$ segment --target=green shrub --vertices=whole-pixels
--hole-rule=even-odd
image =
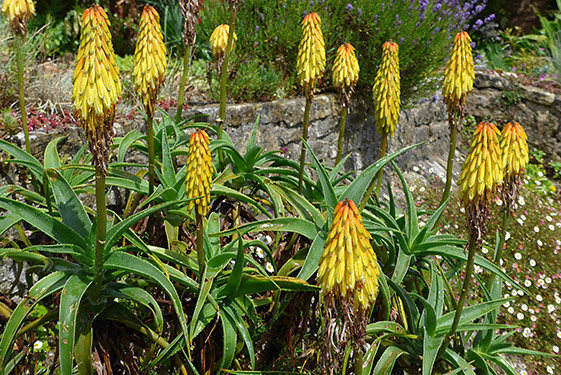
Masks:
[[[241,69],[247,56],[253,56],[260,66],[272,67],[284,77],[293,77],[283,81],[285,92],[295,92],[296,60],[297,50],[301,35],[301,19],[306,12],[316,12],[321,16],[328,60],[328,67],[320,89],[327,90],[331,87],[330,68],[337,47],[344,42],[352,43],[357,51],[360,67],[359,90],[370,90],[381,58],[381,45],[390,38],[399,44],[403,99],[411,99],[413,95],[425,95],[435,90],[438,82],[435,78],[448,55],[455,33],[465,27],[473,13],[472,9],[476,2],[472,1],[462,6],[440,1],[396,1],[384,3],[367,0],[359,0],[348,3],[334,0],[304,1],[288,0],[284,1],[248,0],[240,4],[236,29],[238,36],[235,53],[241,57],[230,67],[234,70]],[[197,43],[200,56],[208,56],[208,38],[217,25],[229,22],[228,10],[217,0],[211,0],[204,3]]]

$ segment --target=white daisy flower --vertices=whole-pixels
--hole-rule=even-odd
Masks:
[[[269,262],[267,262],[265,268],[267,272],[272,273],[274,272],[274,268],[272,264]]]

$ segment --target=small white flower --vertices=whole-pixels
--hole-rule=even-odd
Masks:
[[[534,259],[530,259],[529,263],[531,267],[537,266],[536,265],[536,261]]]
[[[556,295],[555,300],[556,304],[561,304],[561,298],[557,296]]]
[[[541,181],[537,180],[535,180],[535,184],[538,186],[542,185],[541,184]]]
[[[549,277],[546,277],[545,281],[548,285],[549,284],[552,282],[552,279]]]
[[[527,311],[528,310],[528,306],[526,304],[522,304],[521,307],[521,308],[523,311]]]
[[[505,234],[505,240],[508,241],[511,237],[510,231],[509,233],[508,230]]]
[[[539,247],[543,246],[543,242],[542,241],[538,239],[537,242],[538,246],[541,246]]]
[[[465,213],[465,208],[463,207],[461,207],[460,210],[461,213]]]
[[[268,245],[272,243],[273,241],[271,237],[272,236],[267,235],[263,238],[263,242]]]
[[[556,245],[561,245],[561,240],[557,239],[556,241]]]
[[[525,201],[523,197],[519,197],[518,202],[518,204],[522,206],[525,205]],[[527,183],[526,181],[525,183]]]
[[[528,372],[526,370],[522,370],[520,373],[520,375],[528,375]]]
[[[537,321],[537,317],[535,315],[531,315],[530,320],[533,322]]]
[[[433,168],[429,168],[428,172],[432,174],[433,172],[434,174],[434,169]]]
[[[43,345],[42,341],[37,340],[37,341],[34,342],[33,347],[36,351],[37,350],[41,349]]]
[[[518,290],[517,292],[519,296],[523,296],[524,294],[525,293],[521,290]]]
[[[555,345],[552,347],[553,352],[558,353],[559,351],[559,347]]]
[[[501,199],[497,199],[496,203],[498,206],[502,206],[503,202]]]
[[[524,283],[524,284],[526,287],[530,287],[532,284],[532,282],[528,279],[526,279]]]
[[[518,252],[514,254],[514,258],[517,260],[521,260],[522,258],[522,257],[521,253]]]
[[[561,331],[558,331],[557,333],[557,337],[561,339]]]
[[[540,230],[541,229],[537,226],[534,227],[534,232],[538,233]]]
[[[551,313],[555,310],[555,306],[551,304],[550,303],[547,307],[548,312]]]
[[[540,171],[536,174],[540,177],[543,177],[544,176],[543,172]]]
[[[274,268],[272,264],[269,262],[267,262],[265,268],[267,272],[272,273],[274,272]]]
[[[531,329],[527,327],[525,328],[524,328],[523,332],[523,336],[527,338],[531,336]]]
[[[516,314],[517,319],[519,320],[523,320],[524,318],[524,314],[523,314],[519,312],[519,313]]]
[[[424,186],[422,186],[419,188],[419,192],[421,192],[421,193],[425,191],[426,190]]]
[[[418,168],[420,167],[414,166],[413,167],[413,171],[418,172],[419,172],[420,169]]]
[[[390,199],[389,195],[385,194],[383,195],[384,199],[389,201],[389,197]]]
[[[537,297],[535,297],[538,302],[539,302],[543,301],[543,297],[539,294],[537,295],[535,296]]]
[[[512,307],[510,307],[506,310],[511,314],[515,313],[514,312],[514,308]]]
[[[546,369],[549,375],[550,374],[554,374],[554,371],[552,367],[551,366],[547,366]]]
[[[550,215],[547,215],[546,218],[547,221],[551,222],[553,219]]]
[[[485,247],[483,247],[482,250],[483,253],[486,254],[487,254],[489,250]]]
[[[508,301],[504,303],[503,306],[503,307],[507,308],[510,307],[510,302]]]
[[[522,219],[518,218],[516,221],[521,225],[523,225],[523,223],[524,223]]]
[[[520,218],[525,221],[527,219],[525,215],[523,214],[519,216],[521,217]]]
[[[551,224],[547,227],[552,231],[556,230],[555,229],[555,226],[552,224]]]
[[[259,247],[256,250],[256,252],[257,256],[261,258],[265,258],[266,255],[263,249]]]
[[[561,228],[561,222],[557,222],[555,225],[559,228]]]
[[[415,189],[415,187],[414,186],[410,186],[409,189],[412,193]]]

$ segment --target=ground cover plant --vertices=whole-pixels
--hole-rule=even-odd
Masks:
[[[519,327],[497,312],[523,301],[520,297],[533,295],[530,284],[500,266],[504,242],[513,244],[515,205],[520,205],[519,189],[529,157],[525,131],[514,121],[498,129],[494,124],[483,122],[476,127],[458,185],[467,219],[465,239],[448,228],[442,216],[450,202],[449,191],[430,207],[419,208],[404,175],[393,161],[416,146],[410,146],[388,155],[382,147],[379,159],[362,171],[348,172],[343,169],[347,154],[332,168],[319,161],[307,142],[309,108],[335,51],[326,40],[337,37],[335,31],[322,23],[323,10],[368,17],[380,4],[337,8],[328,1],[308,4],[290,16],[302,24],[293,64],[306,98],[300,163],[257,145],[258,118],[243,150],[229,136],[226,99],[242,40],[243,14],[252,3],[229,0],[217,9],[229,17],[204,31],[217,30],[210,38],[219,78],[220,116],[211,124],[154,108],[165,77],[166,54],[157,10],[148,4],[143,10],[132,71],[138,98],[147,123],[146,134],[136,129],[119,138],[112,137],[116,108],[125,88],[113,46],[109,17],[100,5],[92,5],[81,14],[80,42],[72,79],[72,98],[76,121],[83,129],[87,142],[72,158],[59,157],[58,139],[51,140],[40,159],[6,140],[0,140],[0,148],[23,173],[17,183],[0,186],[0,232],[4,239],[0,255],[17,262],[28,284],[28,293],[19,303],[6,295],[0,302],[2,332],[0,340],[0,374],[16,373],[100,374],[104,373],[257,374],[261,373],[368,374],[516,374],[513,355],[551,356],[550,350],[537,351],[511,339]],[[449,111],[451,130],[462,121],[465,99],[474,84],[473,60],[466,32],[455,33],[476,3],[418,2],[410,8],[429,18],[456,9],[459,17],[447,17],[446,34],[432,33],[453,42],[443,91]],[[412,78],[400,75],[415,58],[397,46],[407,45],[405,33],[366,51],[383,56],[378,69],[363,74],[373,92],[379,134],[386,139],[397,131],[404,82]],[[184,1],[181,8],[186,21],[182,39],[186,44],[182,76],[187,75],[200,6],[208,11],[215,2]],[[32,0],[4,0],[3,11],[19,38],[33,12]],[[357,83],[356,60],[342,57],[341,82]],[[127,198],[126,206],[115,210],[107,206],[108,187],[120,190]],[[381,198],[381,173],[394,173],[398,185],[387,187],[387,199]],[[493,212],[503,219],[497,236],[488,236],[487,223]],[[408,1],[387,4],[406,15]],[[129,160],[131,154],[143,155],[147,163]],[[496,213],[496,199],[504,201]],[[436,49],[439,56],[447,42]]]

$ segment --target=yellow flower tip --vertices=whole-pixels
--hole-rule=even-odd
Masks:
[[[15,31],[25,35],[27,21],[33,17],[35,13],[35,8],[34,4],[32,0],[4,0],[2,8],[2,12],[8,19],[12,27]]]
[[[73,76],[73,89],[72,94],[75,110],[83,125],[94,159],[94,163],[105,171],[112,135],[112,129],[115,105],[120,100],[121,92],[121,83],[113,49],[107,14],[99,5],[93,5],[84,11],[81,20],[81,35],[76,64]]]
[[[527,142],[527,136],[521,125],[517,122],[513,123],[515,124],[509,123],[506,124],[501,134],[501,147],[503,162],[505,179],[511,179],[521,175],[523,172],[529,161],[529,152]]]
[[[153,110],[153,105],[160,87],[165,80],[167,67],[167,61],[166,50],[160,26],[160,18],[155,8],[151,6],[145,6],[140,20],[139,33],[134,56],[134,66],[133,75],[138,93],[144,105],[151,114]]]
[[[375,116],[378,133],[382,135],[387,134],[392,138],[397,125],[400,109],[400,83],[399,60],[399,46],[394,41],[388,41],[383,44],[382,57],[381,65],[377,73],[373,89],[373,96],[375,108]]]
[[[460,189],[460,195],[463,202],[467,205],[487,202],[492,196],[492,193],[503,183],[503,161],[498,137],[500,133],[494,124],[481,122],[478,126],[473,135],[469,152],[463,165],[458,182]]]
[[[221,24],[215,28],[210,38],[211,51],[215,60],[218,60],[225,55],[227,44],[229,32],[229,24]],[[234,31],[233,38],[234,42],[237,41],[237,36]]]
[[[455,38],[450,58],[446,66],[443,85],[443,100],[447,107],[448,112],[452,114],[460,113],[465,105],[465,99],[468,93],[472,91],[475,77],[471,43],[471,38],[467,32],[463,31],[457,34]]]
[[[352,45],[347,43],[340,46],[337,51],[333,67],[333,82],[335,87],[340,88],[348,88],[353,86],[357,83],[359,74],[359,65],[355,54],[355,50]]]
[[[307,95],[312,95],[319,80],[324,73],[326,61],[325,45],[321,28],[321,18],[315,13],[310,13],[305,16],[302,22],[302,29],[303,33],[300,41],[297,59],[297,70],[300,83]]]
[[[197,213],[203,217],[207,214],[210,202],[210,191],[212,183],[213,166],[209,146],[210,142],[207,133],[203,130],[198,129],[190,136],[187,165],[186,178],[186,192],[187,198],[199,198],[189,201],[189,210],[196,206]]]
[[[318,280],[324,295],[330,295],[343,299],[349,298],[357,308],[367,310],[375,301],[378,290],[378,279],[380,274],[375,255],[369,240],[371,237],[364,227],[360,213],[352,200],[347,199],[338,203],[334,211],[334,217],[325,244],[325,248],[319,263]]]

